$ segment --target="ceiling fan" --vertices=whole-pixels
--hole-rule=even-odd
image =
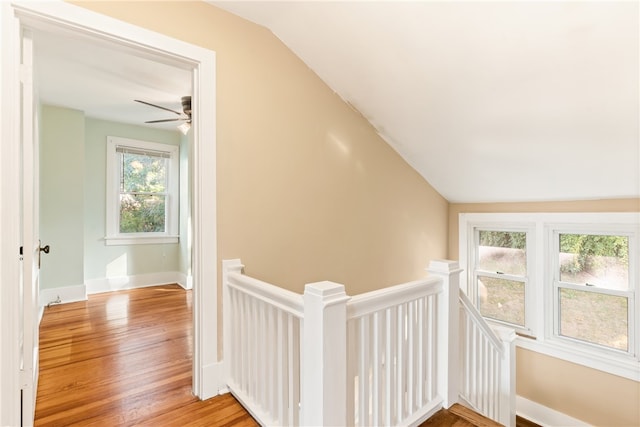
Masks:
[[[182,112],[144,101],[135,99],[134,101],[143,104],[164,110],[175,114],[180,117],[172,118],[155,120],[145,121],[145,123],[159,123],[177,121],[183,121],[178,127],[182,132],[185,136],[190,128],[192,112],[191,107],[191,96],[183,96],[181,99],[182,108]]]

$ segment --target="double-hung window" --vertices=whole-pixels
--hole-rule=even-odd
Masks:
[[[633,318],[634,294],[630,279],[630,267],[629,263],[630,243],[633,239],[633,234],[623,228],[618,231],[600,232],[598,227],[564,227],[552,229],[553,253],[551,263],[553,271],[553,288],[552,292],[555,315],[553,329],[556,337],[579,344],[588,344],[627,353],[633,347],[634,327]]]
[[[106,194],[107,218],[107,235],[105,239],[108,245],[121,244],[156,243],[174,243],[178,241],[178,235],[179,177],[179,150],[177,146],[165,144],[114,137],[107,137],[107,189]]]
[[[484,317],[512,326],[521,331],[529,333],[529,325],[525,318],[529,311],[527,307],[530,303],[526,297],[530,293],[527,273],[529,261],[527,257],[527,228],[511,230],[476,227],[474,231],[474,239],[475,255],[472,262],[473,282],[476,304]]]
[[[460,214],[460,263],[467,273],[462,277],[461,286],[488,322],[513,327],[520,335],[516,342],[518,346],[636,380],[640,379],[640,213],[498,213],[494,214]]]

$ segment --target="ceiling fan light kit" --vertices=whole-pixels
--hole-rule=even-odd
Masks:
[[[170,122],[175,121],[180,121],[184,122],[177,126],[180,131],[185,135],[187,134],[191,126],[191,96],[182,96],[181,101],[183,111],[181,112],[155,104],[140,100],[133,100],[136,102],[157,108],[173,113],[180,117],[175,118],[155,120],[146,121],[147,124]]]

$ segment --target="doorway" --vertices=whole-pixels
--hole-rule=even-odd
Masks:
[[[194,335],[193,393],[204,400],[217,394],[220,387],[217,335],[217,279],[216,224],[215,175],[215,53],[198,47],[97,14],[64,2],[3,4],[0,13],[3,28],[2,43],[3,52],[2,95],[2,141],[14,141],[13,145],[3,143],[1,155],[2,178],[17,183],[22,169],[19,164],[21,137],[19,128],[22,118],[20,113],[21,95],[14,87],[16,80],[24,77],[20,62],[21,29],[28,28],[35,32],[46,31],[73,37],[88,37],[121,51],[155,60],[163,64],[187,68],[191,73],[193,90],[192,107],[191,150],[192,213],[190,224],[192,236],[191,265],[194,294]],[[30,424],[28,413],[22,421],[19,398],[25,377],[21,374],[19,350],[15,350],[3,356],[1,370],[2,375],[0,425]],[[4,186],[2,194],[2,216],[0,227],[3,236],[2,251],[6,254],[16,251],[23,238],[15,225],[19,220],[19,209],[9,206],[21,197],[21,188]],[[20,292],[16,289],[3,289],[0,311],[2,317],[1,342],[16,342],[15,337],[26,331],[19,331],[23,313],[38,311],[32,307],[26,311],[20,309]],[[18,283],[20,279],[19,260],[15,257],[3,257],[1,272],[3,283]]]

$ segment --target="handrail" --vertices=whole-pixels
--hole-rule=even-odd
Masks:
[[[391,307],[422,297],[436,294],[442,290],[442,283],[440,279],[436,278],[427,278],[429,279],[418,280],[353,296],[347,303],[347,320],[355,319],[375,312],[386,308]]]
[[[464,292],[460,289],[460,301],[462,305],[465,309],[468,315],[472,317],[477,327],[482,330],[491,342],[493,346],[497,348],[500,354],[503,354],[504,350],[502,342],[500,339],[487,323],[485,319],[481,315]]]
[[[227,282],[230,287],[241,291],[245,293],[261,299],[299,318],[304,317],[304,312],[303,295],[281,288],[271,284],[239,273],[229,272],[227,275]]]

